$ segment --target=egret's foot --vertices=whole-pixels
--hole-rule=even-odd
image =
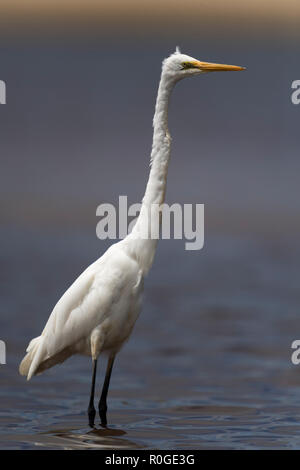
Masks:
[[[94,406],[89,406],[88,411],[89,425],[90,427],[94,427],[95,418],[96,414],[96,410],[95,410]]]
[[[106,427],[107,425],[107,406],[105,405],[100,405],[99,408],[99,412],[101,423],[102,426]]]

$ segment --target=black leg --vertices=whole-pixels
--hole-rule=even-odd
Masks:
[[[109,357],[107,365],[106,373],[104,382],[100,399],[99,404],[99,412],[102,426],[106,426],[107,424],[107,419],[106,415],[107,411],[107,397],[109,386],[111,374],[114,362],[115,357],[114,355]]]
[[[95,359],[93,359],[93,364],[92,383],[91,388],[90,399],[88,409],[89,425],[92,427],[94,427],[94,421],[96,413],[94,405],[94,398],[95,384],[96,376],[97,364],[97,360]]]

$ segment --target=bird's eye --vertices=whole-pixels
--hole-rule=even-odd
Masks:
[[[182,70],[184,69],[195,68],[195,66],[190,62],[184,62],[180,65],[182,66]]]

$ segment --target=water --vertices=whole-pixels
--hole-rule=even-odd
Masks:
[[[300,368],[291,363],[291,343],[300,337],[299,318],[299,167],[298,136],[299,108],[290,103],[290,82],[298,77],[298,43],[245,39],[230,41],[225,38],[168,36],[160,39],[92,38],[87,40],[3,41],[0,47],[2,75],[8,86],[8,104],[0,108],[1,202],[0,339],[7,343],[7,365],[0,367],[0,448],[11,449],[151,448],[166,449],[300,449]],[[29,340],[40,334],[52,308],[68,286],[109,245],[96,239],[96,207],[102,202],[117,202],[119,195],[128,195],[129,203],[141,201],[147,175],[151,136],[151,122],[162,57],[172,51],[178,42],[183,50],[201,59],[246,65],[247,72],[239,74],[214,74],[179,84],[171,101],[170,122],[173,145],[166,202],[205,203],[205,247],[199,252],[186,252],[182,241],[161,241],[154,265],[146,282],[144,308],[131,338],[117,358],[113,372],[109,398],[108,429],[88,427],[86,414],[91,378],[91,364],[88,358],[74,357],[27,383],[17,370]],[[97,388],[99,397],[105,365],[100,359]]]
[[[288,251],[292,241],[279,239],[271,244],[265,240],[210,236],[204,250],[196,253],[184,251],[182,242],[161,242],[153,269],[146,283],[145,306],[130,340],[118,356],[113,373],[109,397],[108,430],[99,425],[93,430],[88,427],[86,413],[91,375],[90,359],[76,356],[27,383],[17,372],[17,367],[29,339],[40,332],[57,297],[103,245],[87,233],[54,232],[43,237],[29,230],[19,232],[7,230],[3,233],[1,242],[5,252],[3,259],[6,274],[1,285],[2,305],[10,314],[10,322],[1,322],[1,337],[7,342],[7,365],[1,367],[0,447],[8,449],[48,448],[53,449],[243,449],[300,448],[300,419],[299,368],[291,364],[291,342],[299,337],[297,325],[299,293],[296,281],[300,256],[300,250]],[[100,360],[97,388],[99,397],[105,363]]]

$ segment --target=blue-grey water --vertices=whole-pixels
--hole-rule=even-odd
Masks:
[[[0,448],[7,449],[155,449],[300,449],[300,367],[291,363],[291,342],[300,338],[299,305],[299,273],[300,259],[298,122],[300,109],[290,103],[290,83],[297,78],[296,44],[279,41],[213,41],[203,38],[183,39],[182,49],[202,59],[247,65],[247,73],[211,75],[181,83],[175,91],[170,110],[170,129],[173,136],[173,150],[168,183],[167,202],[205,203],[205,245],[202,251],[184,251],[184,241],[161,241],[153,267],[145,284],[144,308],[131,338],[117,358],[113,373],[109,398],[108,428],[89,429],[86,415],[91,375],[91,362],[88,358],[74,357],[29,382],[18,375],[18,365],[31,338],[39,335],[54,305],[65,290],[87,265],[103,253],[108,244],[96,239],[96,207],[102,202],[117,202],[119,195],[128,195],[130,204],[141,199],[147,175],[151,135],[151,121],[161,59],[179,40],[170,38],[159,41],[114,41],[90,39],[87,43],[60,41],[3,41],[0,47],[1,67],[0,79],[6,79],[8,91],[7,105],[0,107],[1,195],[0,339],[7,344],[7,365],[0,365]],[[97,387],[99,396],[105,364],[100,360]]]
[[[113,373],[109,401],[109,429],[90,430],[87,424],[86,410],[90,383],[91,364],[88,358],[74,357],[28,383],[17,374],[17,367],[28,339],[40,332],[52,306],[68,284],[93,257],[91,246],[96,247],[91,234],[52,233],[42,237],[28,230],[16,234],[5,232],[6,240],[0,240],[6,255],[2,259],[5,275],[1,283],[1,296],[7,320],[1,324],[1,334],[7,343],[7,365],[1,367],[1,383],[0,440],[2,448],[20,449],[41,448],[106,448],[213,449],[300,448],[300,383],[299,368],[291,363],[291,342],[299,337],[299,299],[298,278],[300,251],[295,242],[293,252],[287,253],[285,243],[276,241],[270,246],[266,240],[256,241],[249,239],[211,237],[202,252],[184,252],[183,242],[161,242],[153,270],[146,283],[145,306],[131,339],[119,355]],[[105,365],[100,361],[98,384],[99,395]]]

